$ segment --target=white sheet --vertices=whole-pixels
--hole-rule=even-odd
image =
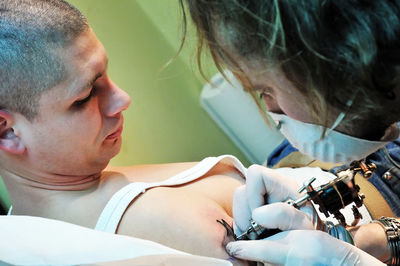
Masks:
[[[154,255],[171,255],[190,256],[195,260],[199,256],[194,256],[150,241],[102,232],[71,224],[59,221],[36,217],[24,216],[0,216],[0,262],[16,265],[66,265],[89,264],[100,262],[131,259],[143,256]],[[232,265],[227,261],[210,258],[200,257],[214,263],[211,265]]]

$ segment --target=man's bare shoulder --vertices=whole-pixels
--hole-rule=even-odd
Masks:
[[[154,164],[137,165],[127,166],[113,166],[109,165],[102,174],[109,178],[119,176],[124,176],[128,181],[133,182],[155,182],[164,180],[190,168],[197,164],[197,162],[184,162],[180,163]]]
[[[199,162],[183,162],[179,163],[153,164],[138,165],[126,166],[113,166],[109,165],[103,172],[103,178],[107,179],[111,178],[120,177],[126,178],[127,181],[132,182],[156,182],[164,180],[168,178],[176,175],[195,166]],[[243,178],[239,172],[233,166],[221,163],[219,163],[211,169],[203,176],[228,175],[238,180],[243,180]]]
[[[235,189],[245,181],[233,166],[227,164],[219,163],[204,175],[193,181],[186,184],[172,187],[159,187],[150,189],[135,199],[126,212],[118,228],[118,234],[123,234],[151,240],[175,248],[196,254],[224,258],[228,258],[223,245],[227,237],[225,228],[215,221],[222,218],[231,224],[233,223],[231,206]],[[130,182],[141,181],[154,181],[167,179],[193,166],[197,163],[179,163],[177,164],[146,165],[127,167],[108,168],[107,171],[115,171],[129,175]]]
[[[171,187],[160,187],[152,189],[148,191],[137,199],[134,202],[127,210],[118,228],[118,234],[123,234],[150,240],[166,245],[170,247],[194,254],[214,257],[226,259],[229,257],[225,250],[224,245],[229,240],[225,228],[216,221],[222,219],[232,225],[233,220],[223,205],[215,195],[219,195],[231,202],[234,190],[239,185],[236,180],[231,179],[231,182],[215,179],[219,181],[209,183],[209,186],[198,187],[196,183],[191,184],[187,186]]]

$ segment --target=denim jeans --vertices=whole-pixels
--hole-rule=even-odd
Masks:
[[[383,148],[370,155],[366,158],[366,162],[376,164],[377,168],[372,177],[368,179],[378,190],[389,205],[396,216],[400,216],[400,138],[388,144]],[[267,167],[272,167],[291,153],[298,150],[291,145],[287,140],[284,140],[271,154],[268,158],[267,163]],[[335,167],[329,171],[334,173],[344,167]]]

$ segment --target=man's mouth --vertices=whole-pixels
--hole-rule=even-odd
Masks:
[[[104,139],[106,140],[111,140],[119,138],[121,136],[123,129],[123,118],[121,115],[121,120],[117,129],[116,129],[110,134]]]
[[[107,140],[114,139],[120,137],[122,133],[123,129],[123,125],[121,124],[120,128],[119,126],[118,129],[106,137]]]

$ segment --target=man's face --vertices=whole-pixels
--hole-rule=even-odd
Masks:
[[[71,176],[91,175],[97,173],[106,167],[110,159],[119,152],[121,144],[121,136],[123,121],[122,112],[130,105],[130,97],[115,84],[111,80],[107,74],[107,59],[105,50],[92,31],[92,29],[83,33],[66,49],[61,52],[61,57],[67,67],[67,79],[52,89],[42,94],[39,103],[39,116],[31,122],[21,115],[16,114],[14,132],[24,143],[26,150],[19,168],[20,174],[32,173],[36,176],[41,176],[45,177],[54,175]]]

